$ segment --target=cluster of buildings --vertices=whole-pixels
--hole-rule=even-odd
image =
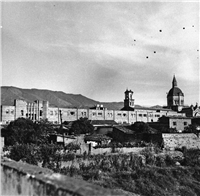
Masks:
[[[167,107],[160,108],[140,107],[136,107],[134,103],[133,95],[133,91],[127,89],[125,92],[124,107],[120,110],[109,110],[101,105],[97,105],[94,107],[89,109],[77,108],[64,108],[54,107],[50,106],[48,100],[37,100],[33,103],[29,103],[23,100],[15,99],[13,106],[7,105],[1,105],[1,114],[0,118],[1,124],[7,124],[16,119],[21,117],[30,119],[34,121],[38,120],[47,119],[51,122],[55,124],[59,124],[65,121],[74,121],[80,118],[87,118],[90,120],[112,120],[120,124],[132,124],[137,121],[150,122],[157,122],[161,116],[165,116],[171,118],[178,119],[180,125],[180,118],[184,126],[188,125],[191,118],[195,117],[200,116],[200,107],[196,106],[186,107],[184,105],[184,95],[180,88],[178,88],[177,83],[175,75],[172,82],[172,87],[169,91],[167,97]]]

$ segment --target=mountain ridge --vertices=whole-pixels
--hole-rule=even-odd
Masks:
[[[84,108],[82,107],[88,108],[93,107],[93,106],[98,104],[102,104],[108,108],[109,109],[121,109],[123,106],[123,102],[100,102],[89,98],[80,94],[64,93],[66,92],[60,91],[56,91],[45,89],[37,89],[35,88],[27,89],[11,86],[2,86],[1,89],[1,104],[4,105],[13,105],[15,99],[20,99],[24,100],[28,102],[33,102],[36,100],[48,100],[51,106],[62,107],[66,108],[67,107],[71,107]]]
[[[55,91],[46,89],[42,89],[32,88],[31,89],[15,87],[13,86],[2,86],[1,89],[1,105],[13,105],[15,99],[20,99],[24,100],[28,102],[33,102],[36,100],[45,100],[49,101],[50,106],[68,108],[66,107],[85,108],[89,108],[94,106],[95,105],[99,104],[104,105],[107,109],[118,110],[122,109],[125,103],[121,102],[100,102],[89,98],[80,94],[64,93],[66,92],[60,91]],[[161,108],[162,106],[156,105],[149,108]],[[137,105],[134,106],[138,108],[142,107],[143,106]]]

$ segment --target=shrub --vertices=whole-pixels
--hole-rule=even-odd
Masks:
[[[198,149],[189,149],[183,152],[184,156],[184,159],[182,164],[186,166],[200,166],[200,150]]]
[[[67,144],[64,148],[65,150],[74,151],[79,150],[80,149],[80,145],[78,144],[72,143]]]
[[[146,160],[146,164],[153,165],[155,165],[156,160],[155,155],[154,151],[153,153],[153,148],[151,147],[147,147],[143,150],[142,150],[141,154],[144,155],[144,156]]]
[[[38,149],[35,145],[23,144],[15,144],[17,145],[13,145],[10,149],[10,152],[8,156],[10,158],[16,161],[22,160],[23,161],[28,162],[26,163],[37,165],[38,163],[38,158],[39,160],[38,153]]]
[[[74,153],[64,153],[63,156],[63,161],[71,161],[75,160],[76,156]]]
[[[165,160],[165,162],[167,166],[171,166],[175,165],[175,161],[170,155],[166,155]]]

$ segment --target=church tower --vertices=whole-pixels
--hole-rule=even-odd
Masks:
[[[124,93],[125,93],[124,106],[125,107],[121,110],[134,110],[134,102],[133,95],[133,91],[127,89]]]
[[[172,87],[169,91],[167,95],[167,104],[168,108],[169,108],[176,111],[181,111],[183,106],[184,106],[184,95],[180,88],[178,88],[177,81],[175,75],[174,76],[172,82]]]

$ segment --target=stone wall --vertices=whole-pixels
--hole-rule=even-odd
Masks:
[[[44,196],[49,195],[56,196],[54,195],[63,196],[68,196],[72,195],[83,196],[91,196],[100,195],[104,196],[109,195],[121,195],[109,189],[105,189],[96,185],[89,183],[85,181],[65,176],[60,174],[54,173],[51,170],[19,162],[16,162],[9,159],[1,159],[1,195],[25,195],[27,196],[32,195],[37,196],[41,195]]]
[[[165,133],[167,134],[162,134],[164,144],[164,148],[174,150],[172,149],[186,147],[188,149],[200,149],[200,138],[196,135],[192,133],[175,133],[169,134]]]

